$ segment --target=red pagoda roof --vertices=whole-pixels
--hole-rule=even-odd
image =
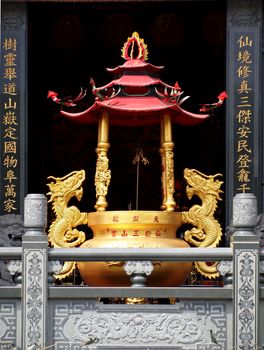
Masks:
[[[140,87],[141,86],[148,86],[162,83],[160,79],[158,78],[153,78],[147,75],[130,75],[124,74],[126,75],[122,75],[119,79],[114,80],[110,83],[105,86],[100,88],[100,90],[101,90],[108,87],[113,85],[130,86]]]
[[[102,110],[107,110],[109,114],[109,120],[111,124],[123,126],[139,126],[159,124],[160,122],[161,114],[167,112],[171,114],[172,122],[185,126],[194,126],[200,123],[210,116],[207,114],[195,114],[184,110],[179,106],[177,104],[171,105],[171,103],[156,97],[151,96],[149,97],[114,97],[116,98],[102,101],[97,100],[90,108],[80,113],[70,113],[65,111],[61,111],[62,115],[68,118],[83,124],[87,124],[95,122],[98,120],[98,116]]]
[[[111,124],[120,125],[130,125],[141,126],[159,123],[161,115],[165,113],[169,113],[173,122],[181,125],[192,126],[201,123],[211,115],[207,114],[197,114],[186,111],[180,107],[181,103],[189,96],[182,98],[182,92],[177,82],[173,87],[161,81],[157,74],[163,67],[155,66],[145,62],[148,55],[147,46],[135,31],[122,48],[122,57],[127,60],[124,64],[115,68],[107,70],[113,74],[119,74],[119,78],[113,80],[104,86],[97,88],[93,79],[90,80],[93,88],[93,93],[96,97],[94,104],[81,112],[73,113],[61,110],[63,116],[81,123],[86,124],[97,122],[99,116],[102,111],[107,111],[109,114],[109,120]],[[75,102],[81,99],[85,94],[80,94],[76,99],[72,100],[58,99],[57,93],[50,91],[49,96],[56,102],[69,107],[76,106]],[[211,110],[211,105],[205,105],[201,110],[206,112]],[[218,101],[217,106],[224,101]]]
[[[121,74],[126,70],[143,70],[149,72],[158,72],[164,68],[164,66],[156,66],[146,62],[140,59],[129,59],[131,60],[127,60],[123,65],[120,65],[114,68],[107,68],[107,71],[114,74]]]

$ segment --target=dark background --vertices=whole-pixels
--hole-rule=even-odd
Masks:
[[[84,211],[93,211],[95,200],[94,177],[96,157],[97,125],[81,126],[68,121],[59,116],[59,106],[46,99],[48,90],[55,90],[62,96],[77,95],[81,87],[89,89],[84,103],[91,105],[94,100],[89,83],[90,76],[94,78],[98,87],[112,80],[111,75],[104,70],[108,67],[112,68],[124,62],[121,56],[121,47],[134,30],[138,32],[148,46],[150,64],[166,66],[160,76],[163,81],[173,85],[177,79],[185,94],[192,97],[183,104],[183,108],[198,113],[200,103],[216,102],[218,94],[225,89],[225,7],[223,2],[165,2],[89,3],[29,3],[29,131],[29,193],[48,193],[47,178],[50,175],[61,177],[74,170],[85,169],[87,179],[84,185],[84,196],[79,208]],[[140,128],[110,127],[110,148],[109,155],[112,178],[108,196],[109,209],[127,209],[130,202],[135,210],[136,168],[132,163],[138,144],[142,146],[144,154],[150,160],[150,164],[140,167],[139,209],[158,210],[161,203],[160,160],[159,151],[160,135],[159,126]],[[181,208],[187,203],[183,178],[183,169],[187,167],[197,169],[207,174],[225,173],[225,118],[224,107],[221,107],[210,120],[199,126],[191,128],[182,128],[174,125],[176,194]],[[218,216],[223,220],[223,207],[220,205]]]

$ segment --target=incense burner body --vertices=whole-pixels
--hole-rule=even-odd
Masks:
[[[181,213],[173,212],[149,211],[107,211],[101,212],[88,213],[88,225],[92,230],[94,235],[93,239],[88,240],[81,245],[81,248],[132,248],[136,249],[145,248],[178,248],[189,247],[188,243],[180,239],[176,238],[176,231],[181,225]],[[123,266],[125,262],[115,261],[109,262],[79,262],[78,266],[81,276],[86,283],[91,286],[129,286],[131,285],[129,276],[125,273]],[[188,276],[192,268],[192,262],[177,262],[153,261],[154,269],[147,281],[147,286],[173,286],[183,284]]]

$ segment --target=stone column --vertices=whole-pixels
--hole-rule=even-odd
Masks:
[[[144,287],[146,286],[147,276],[151,275],[153,271],[154,267],[151,261],[127,261],[124,266],[124,269],[127,275],[130,276],[131,286],[133,288]],[[128,304],[145,304],[147,303],[147,299],[143,297],[131,297],[125,299],[125,303]]]
[[[236,195],[233,200],[233,223],[234,227],[233,246],[234,253],[233,264],[234,277],[233,278],[233,289],[234,311],[233,317],[234,329],[234,337],[233,341],[234,349],[252,350],[258,348],[258,320],[259,316],[258,312],[259,308],[259,250],[260,246],[259,239],[254,233],[253,230],[257,222],[257,199],[252,193],[245,193]]]
[[[131,287],[135,288],[140,287],[144,287],[146,286],[147,276],[149,276],[152,272],[154,268],[152,262],[150,261],[127,261],[124,266],[124,269],[127,275],[131,276],[130,279],[131,283]]]
[[[23,330],[23,349],[43,349],[47,346],[46,342],[47,332],[46,326],[47,318],[47,293],[48,273],[47,269],[48,253],[48,248],[47,237],[45,230],[47,223],[47,200],[45,196],[41,194],[28,194],[25,199],[24,206],[24,219],[25,233],[23,237],[22,246],[23,253],[22,260],[23,271],[22,290],[22,308]]]
[[[261,128],[262,110],[263,106],[261,90],[262,90],[262,77],[261,73],[262,69],[262,33],[263,13],[262,8],[263,4],[263,0],[227,0],[226,57],[226,88],[229,97],[226,102],[226,150],[228,150],[226,158],[226,219],[228,223],[232,217],[232,202],[233,196],[237,193],[256,193],[259,207],[263,211],[263,170],[261,166],[261,161],[263,161],[263,133],[259,132]]]
[[[1,66],[0,75],[0,112],[1,116],[0,131],[0,190],[0,215],[15,214],[23,214],[24,197],[27,190],[27,94],[27,21],[27,5],[25,1],[17,2],[2,1],[1,16],[1,36],[0,40],[1,44],[0,55]]]

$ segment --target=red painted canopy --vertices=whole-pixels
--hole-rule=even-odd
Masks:
[[[93,79],[91,79],[92,89],[93,94],[96,96],[94,104],[83,111],[77,113],[61,110],[63,116],[81,123],[86,124],[96,122],[103,111],[107,111],[109,115],[110,124],[132,126],[140,126],[158,124],[162,115],[169,113],[173,122],[185,126],[192,126],[200,123],[208,118],[211,114],[197,114],[189,112],[181,108],[181,104],[188,96],[183,99],[181,89],[177,82],[174,86],[169,85],[160,80],[158,74],[163,67],[158,67],[146,62],[148,54],[147,47],[143,39],[139,38],[138,32],[134,32],[124,45],[122,49],[122,57],[126,60],[124,64],[112,69],[107,69],[108,72],[115,75],[115,79],[106,85],[101,87],[97,88]],[[69,106],[75,106],[71,102],[77,100],[68,101],[68,103],[58,102],[57,93],[49,92],[52,99],[56,102]]]

